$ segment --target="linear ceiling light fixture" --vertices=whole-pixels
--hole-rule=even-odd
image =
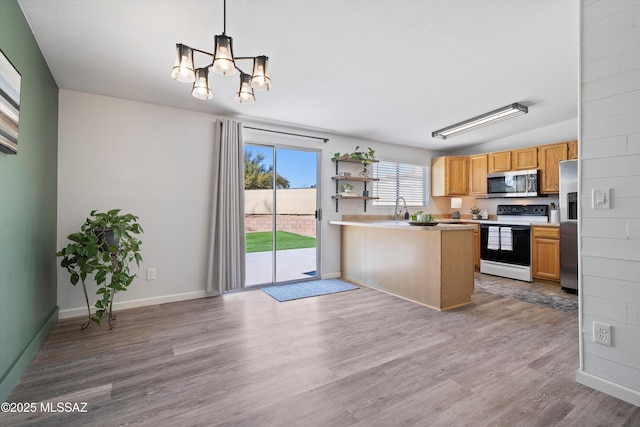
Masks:
[[[176,60],[171,75],[173,79],[182,82],[193,83],[192,96],[201,99],[213,99],[209,76],[210,70],[217,74],[225,76],[236,74],[236,70],[240,72],[240,85],[235,99],[241,103],[255,103],[254,89],[265,91],[271,90],[271,83],[268,71],[268,57],[263,55],[252,57],[233,57],[232,38],[226,35],[226,0],[223,1],[223,14],[224,18],[222,35],[214,35],[214,54],[193,48],[183,44],[176,44]],[[212,62],[201,68],[194,68],[194,52],[212,57]],[[253,71],[252,76],[244,72],[235,64],[239,60],[253,60]]]
[[[528,113],[528,109],[526,106],[516,103],[514,103],[507,106],[481,115],[442,129],[432,132],[432,137],[436,138],[445,139],[486,126],[504,120],[517,116]]]

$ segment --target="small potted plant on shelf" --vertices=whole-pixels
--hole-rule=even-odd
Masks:
[[[353,189],[353,185],[348,183],[343,183],[342,186],[343,193],[341,194],[344,196],[350,196]]]
[[[475,206],[471,207],[470,211],[472,215],[472,219],[476,220],[479,219],[479,214],[480,216],[481,209],[474,205]]]
[[[112,311],[115,293],[125,291],[137,275],[130,273],[129,264],[134,261],[138,266],[142,258],[140,251],[141,241],[135,236],[144,232],[138,222],[138,217],[131,214],[120,214],[119,208],[104,213],[92,211],[78,232],[70,234],[67,238],[72,242],[55,254],[58,257],[62,257],[61,266],[71,274],[70,281],[75,286],[78,282],[82,283],[88,311],[88,320],[80,329],[85,329],[92,321],[98,325],[105,315],[108,318],[110,329],[114,328],[115,316]],[[96,293],[99,297],[95,303],[96,313],[92,316],[85,282],[88,276],[93,276],[98,287]]]

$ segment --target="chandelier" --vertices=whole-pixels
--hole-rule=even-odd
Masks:
[[[271,83],[268,71],[268,57],[263,55],[252,57],[233,57],[232,38],[226,35],[226,0],[223,1],[223,31],[221,35],[214,35],[214,54],[200,50],[180,43],[176,44],[176,59],[171,75],[173,79],[182,82],[193,83],[192,96],[201,99],[212,99],[213,95],[210,85],[209,78],[210,70],[217,74],[225,76],[234,75],[237,70],[240,74],[240,85],[235,99],[241,103],[255,103],[254,89],[264,91],[270,90]],[[212,57],[212,62],[201,68],[194,68],[194,52]],[[253,71],[251,75],[247,74],[235,64],[240,60],[253,60]]]

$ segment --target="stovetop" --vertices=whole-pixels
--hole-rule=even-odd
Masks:
[[[502,222],[517,223],[548,222],[548,205],[497,205],[497,220]]]

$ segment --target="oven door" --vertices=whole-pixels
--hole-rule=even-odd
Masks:
[[[492,226],[497,227],[499,227],[501,232],[503,227],[507,227],[511,229],[511,242],[512,240],[511,250],[503,249],[501,244],[496,250],[495,247],[489,248],[489,229],[492,225],[486,224],[480,224],[480,258],[484,260],[526,266],[531,266],[531,233],[530,226],[526,225],[520,225],[498,224]]]

